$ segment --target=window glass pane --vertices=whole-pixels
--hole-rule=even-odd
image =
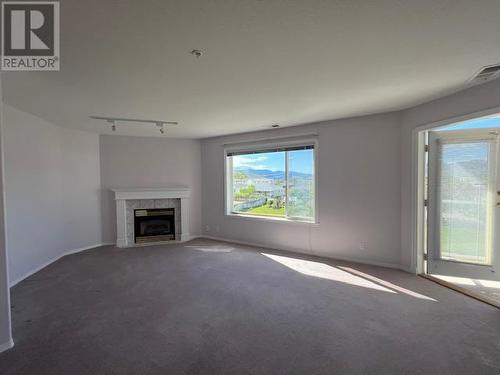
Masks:
[[[454,260],[464,262],[485,264],[489,261],[488,250],[488,233],[487,229],[488,217],[489,155],[489,144],[485,142],[443,144],[441,150],[440,169],[441,173],[439,186],[440,198],[440,255],[442,259]]]
[[[233,174],[232,188],[233,190],[233,212],[243,213],[252,215],[285,217],[285,152],[269,152],[267,153],[249,154],[232,156]]]
[[[314,185],[314,149],[288,151],[288,188],[287,211],[287,215],[291,217],[299,217],[312,219],[314,216],[314,196],[315,192]]]

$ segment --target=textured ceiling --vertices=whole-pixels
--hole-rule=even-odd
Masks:
[[[275,122],[283,126],[402,109],[465,88],[467,80],[484,65],[500,62],[500,1],[466,0],[306,0],[199,0],[159,1],[61,0],[61,70],[57,72],[2,72],[4,99],[8,104],[62,126],[109,133],[109,127],[100,121],[87,119],[90,114],[178,121],[180,126],[169,128],[166,135],[177,137],[203,137],[265,129]],[[161,136],[154,125],[119,124],[117,134]],[[197,59],[189,53],[194,47],[203,50],[205,55]]]

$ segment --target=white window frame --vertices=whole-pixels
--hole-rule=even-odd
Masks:
[[[234,144],[224,145],[224,212],[227,217],[240,218],[263,221],[280,222],[306,224],[319,224],[318,217],[318,144],[317,137],[299,138],[291,138],[261,141],[243,142]],[[314,212],[312,219],[297,217],[279,217],[245,214],[232,211],[233,192],[232,185],[232,175],[233,171],[232,158],[228,158],[228,153],[249,151],[267,149],[293,147],[299,147],[301,146],[313,146],[314,172],[314,202],[313,206]],[[287,161],[285,157],[285,163],[289,162]]]

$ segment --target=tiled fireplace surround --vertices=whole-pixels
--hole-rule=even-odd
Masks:
[[[115,195],[117,219],[117,247],[124,247],[141,246],[135,243],[134,236],[134,209],[140,209],[163,208],[175,208],[175,215],[176,241],[186,241],[190,239],[189,226],[190,188],[156,188],[154,189],[113,189]]]

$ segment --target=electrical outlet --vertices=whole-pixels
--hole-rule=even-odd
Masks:
[[[210,226],[208,225],[205,226],[205,231],[208,232],[210,231]]]
[[[361,241],[359,244],[359,250],[364,251],[366,250],[367,246],[367,245],[366,241]]]

